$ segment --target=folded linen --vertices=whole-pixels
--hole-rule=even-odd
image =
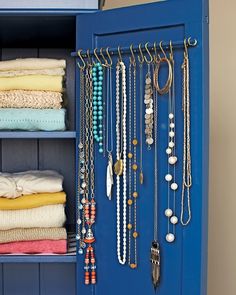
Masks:
[[[13,77],[17,76],[34,75],[41,75],[60,76],[64,76],[65,74],[65,70],[62,68],[55,68],[53,69],[30,69],[14,70],[4,71],[0,71],[0,77]]]
[[[62,81],[63,83],[63,77],[61,76],[38,75],[27,75],[29,76],[9,77],[0,77],[0,91],[13,90],[30,90],[47,91],[51,91],[62,92],[63,90]]]
[[[0,91],[0,108],[23,108],[46,109],[61,109],[62,101],[63,101],[62,97],[62,93],[58,92],[50,91],[45,91],[15,90],[12,90],[8,91]]]
[[[0,253],[3,254],[15,253],[16,254],[24,253],[33,254],[40,253],[51,254],[49,253],[65,254],[67,251],[67,241],[65,240],[41,240],[39,241],[24,241],[1,244],[0,245]]]
[[[0,232],[0,244],[5,243],[21,241],[27,241],[48,240],[66,240],[67,238],[67,233],[65,228],[22,228],[18,229],[2,230]]]
[[[27,69],[31,70],[36,69],[46,69],[61,68],[65,68],[66,66],[66,61],[63,59],[59,59],[39,58],[20,58],[18,59],[5,61],[1,61],[0,64],[0,71],[18,70]]]
[[[16,198],[23,195],[27,195],[47,192],[48,193],[54,193],[62,191],[63,187],[63,176],[56,171],[50,170],[32,170],[28,171],[15,173],[0,173],[0,196],[8,198]]]
[[[0,230],[6,230],[16,228],[20,228],[49,227],[63,227],[66,220],[65,212],[63,203],[56,205],[49,205],[31,209],[15,210],[0,210]]]
[[[0,210],[18,210],[35,208],[43,206],[59,204],[65,204],[66,200],[66,194],[63,192],[59,192],[57,193],[45,193],[37,194],[25,195],[15,199],[0,198]]]
[[[8,109],[0,109],[0,130],[21,130],[34,131],[38,130],[49,131],[62,131],[66,129],[65,122],[65,109],[56,110],[54,109],[26,109],[24,108],[20,109],[16,109],[10,108]]]

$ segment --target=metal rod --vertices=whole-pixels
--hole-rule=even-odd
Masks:
[[[174,41],[176,42],[172,42],[172,47],[175,49],[180,49],[184,48],[184,41]],[[198,40],[190,38],[185,39],[187,40],[187,44],[189,47],[193,47],[197,45],[197,41]],[[125,54],[130,53],[130,47],[120,47],[121,54]],[[109,48],[109,51],[110,55],[117,55],[118,53],[118,48]],[[165,49],[169,49],[170,47],[170,43],[168,42],[162,42],[162,47]],[[139,53],[139,45],[133,45],[133,52],[135,53]],[[149,44],[148,46],[147,46],[150,51],[154,51],[154,44],[150,43]],[[85,58],[87,57],[86,50],[82,50],[81,53],[82,57]],[[71,56],[77,57],[78,55],[78,53],[76,52],[72,52]],[[156,50],[160,52],[159,43],[156,43]],[[94,50],[89,50],[89,54],[92,56],[94,56]],[[141,48],[142,52],[146,52],[146,47],[145,49],[144,44]],[[98,51],[101,49],[95,48]]]

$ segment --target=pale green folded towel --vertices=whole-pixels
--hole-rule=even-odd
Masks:
[[[66,113],[65,109],[16,109],[11,108],[7,109],[0,109],[0,130],[22,130],[35,131],[39,130],[46,131],[62,131],[66,129],[65,122],[65,113]]]

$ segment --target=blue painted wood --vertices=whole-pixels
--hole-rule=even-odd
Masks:
[[[4,264],[3,271],[3,279],[4,283],[3,294],[6,295],[39,295],[39,265],[37,264]]]
[[[1,131],[0,134],[0,138],[5,139],[27,139],[33,138],[31,139],[48,138],[75,138],[76,136],[76,132],[72,131],[54,132],[38,131],[40,132],[21,131]]]
[[[75,263],[76,261],[76,257],[73,255],[16,255],[0,255],[0,263],[14,263],[12,264],[21,263]],[[0,267],[0,271],[1,273],[1,269]]]
[[[157,291],[159,295],[206,295],[207,228],[208,148],[208,58],[208,24],[206,23],[208,14],[208,1],[169,0],[157,3],[101,12],[90,15],[82,15],[77,17],[77,33],[76,50],[81,48],[84,50],[104,47],[128,47],[131,43],[135,44],[158,41],[175,42],[191,36],[198,39],[198,47],[190,49],[191,67],[191,103],[192,121],[191,132],[192,136],[193,176],[192,197],[193,218],[191,226],[184,228],[178,224],[176,231],[176,241],[172,244],[166,244],[165,237],[167,226],[164,211],[167,206],[167,187],[164,179],[167,169],[165,151],[167,144],[167,96],[159,97],[158,124],[158,142],[159,154],[158,158],[159,172],[158,184],[159,190],[159,240],[161,244],[162,258],[162,274],[161,284]],[[154,294],[150,276],[149,251],[152,239],[153,209],[153,151],[149,152],[144,150],[144,170],[145,184],[139,189],[140,195],[138,202],[138,230],[140,234],[138,241],[139,267],[137,271],[131,270],[118,264],[116,256],[116,213],[115,202],[108,202],[105,196],[105,170],[106,162],[101,155],[96,154],[96,190],[98,213],[96,228],[96,250],[98,277],[98,284],[94,287],[87,287],[83,285],[83,277],[82,258],[78,255],[78,288],[76,293],[86,295],[94,292],[98,295],[107,294],[107,290],[112,290],[112,295],[129,295],[132,287],[132,294]],[[183,128],[182,108],[182,77],[181,66],[183,58],[183,50],[179,49],[174,52],[175,56],[176,72],[175,71],[176,85],[177,128],[177,135],[176,139],[178,160],[177,169],[177,182],[181,184]],[[177,194],[178,213],[180,211],[180,189]],[[123,58],[127,64],[127,55],[123,54]],[[113,84],[116,77],[113,72]]]
[[[59,263],[55,264],[41,264],[40,267],[40,295],[50,295],[54,294],[61,295],[71,295],[75,294],[76,283],[75,264],[64,264]]]
[[[3,288],[4,284],[3,277],[3,264],[0,264],[0,295],[3,295]]]

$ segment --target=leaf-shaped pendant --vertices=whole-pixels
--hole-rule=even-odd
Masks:
[[[141,170],[139,176],[140,184],[143,184],[144,180],[144,176],[142,171]]]
[[[106,183],[107,191],[107,196],[109,200],[111,200],[112,194],[112,188],[114,183],[113,176],[113,162],[112,155],[110,152],[108,156],[107,173]]]
[[[150,259],[151,265],[151,272],[152,282],[155,290],[156,290],[160,282],[160,249],[159,244],[155,241],[152,242],[151,251],[151,255]]]

